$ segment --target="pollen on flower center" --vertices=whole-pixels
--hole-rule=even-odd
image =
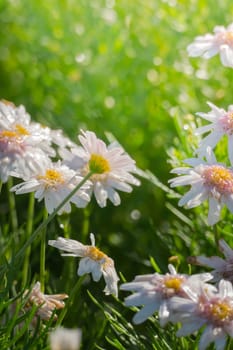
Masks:
[[[210,313],[214,320],[219,321],[223,321],[233,317],[233,309],[230,304],[226,301],[224,301],[216,300],[216,301],[211,303],[209,310]]]
[[[97,248],[93,246],[89,246],[87,249],[86,256],[87,256],[93,260],[97,261],[101,260],[108,257],[107,256],[107,255],[102,252]]]
[[[217,36],[217,41],[221,44],[233,45],[233,32],[231,31],[232,32],[227,32],[219,33]]]
[[[64,183],[64,179],[61,173],[54,169],[47,169],[45,175],[39,175],[37,178],[40,180],[44,180],[45,182],[48,186],[52,186],[58,184]]]
[[[168,288],[170,288],[176,290],[176,291],[180,289],[182,283],[182,279],[178,277],[170,277],[164,281],[164,285]]]
[[[105,158],[98,154],[92,154],[89,161],[89,170],[93,172],[95,174],[101,174],[109,172],[111,170],[109,162]]]
[[[14,131],[6,130],[4,130],[0,132],[0,138],[3,139],[8,139],[6,138],[12,139],[17,137],[18,136],[16,132]]]
[[[26,136],[30,135],[29,131],[24,127],[20,124],[17,124],[16,123],[15,128],[17,135],[24,136]]]
[[[205,184],[210,187],[215,189],[219,192],[223,194],[233,193],[233,174],[230,170],[218,165],[211,165],[213,166],[208,166],[204,171],[202,175],[205,181]]]
[[[225,115],[219,118],[219,123],[220,125],[227,134],[232,135],[233,133],[233,112],[231,111],[229,112]]]

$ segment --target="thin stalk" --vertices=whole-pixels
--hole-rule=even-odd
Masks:
[[[33,227],[34,211],[34,207],[35,199],[33,191],[29,196],[29,201],[27,215],[26,235],[26,239],[29,239],[30,235],[31,237]],[[23,276],[22,281],[23,287],[25,286],[28,278],[29,264],[31,250],[31,246],[28,246],[25,252],[24,262],[23,269]]]
[[[0,192],[1,194],[2,186],[3,184],[1,180],[0,181]]]
[[[14,193],[9,190],[13,187],[13,178],[11,177],[9,177],[7,184],[8,195],[8,199],[10,212],[10,219],[13,233],[16,238],[16,234],[18,227],[18,221],[16,208],[15,195]]]
[[[70,293],[68,300],[66,301],[66,305],[62,310],[60,314],[56,323],[57,326],[61,324],[70,306],[72,306],[72,304],[74,301],[75,296],[78,292],[81,287],[83,281],[85,277],[86,276],[81,276],[77,281]]]
[[[89,221],[90,216],[90,212],[89,208],[85,208],[84,211],[84,217],[83,222],[81,235],[83,244],[84,243],[86,243],[88,234],[89,233],[90,219]]]
[[[46,271],[45,270],[45,261],[46,253],[45,255],[46,249],[46,227],[44,227],[41,233],[41,238],[40,255],[40,278],[41,290],[42,294],[44,292],[45,278]],[[46,220],[48,217],[48,213],[46,209],[44,211],[44,215],[43,219]]]
[[[46,220],[41,223],[28,239],[20,250],[16,253],[14,257],[14,261],[18,259],[24,254],[27,247],[31,245],[31,244],[36,238],[43,229],[47,227],[47,226],[56,215],[58,212],[83,185],[88,179],[92,176],[93,172],[89,172],[82,180],[58,206],[48,217]],[[5,265],[0,269],[0,274],[2,274],[6,272],[10,265]]]
[[[218,247],[219,235],[219,233],[217,225],[215,224],[213,227],[214,237],[216,246]]]

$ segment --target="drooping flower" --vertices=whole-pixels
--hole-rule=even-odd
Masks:
[[[182,175],[169,180],[171,187],[191,185],[191,189],[181,198],[178,204],[181,206],[186,205],[187,208],[192,208],[198,206],[207,199],[209,201],[208,224],[212,225],[219,221],[221,209],[225,204],[232,213],[233,211],[233,172],[231,168],[229,168],[222,164],[217,162],[212,150],[208,146],[206,154],[206,162],[201,158],[191,158],[184,161],[187,164],[193,167],[182,167],[173,169],[171,173]]]
[[[137,276],[135,278],[132,282],[122,284],[119,289],[135,292],[125,299],[125,306],[142,306],[141,310],[137,312],[132,321],[136,324],[144,322],[149,317],[158,311],[161,326],[165,326],[171,316],[169,305],[171,298],[177,296],[186,297],[186,290],[188,286],[195,288],[196,284],[201,282],[205,282],[211,279],[211,275],[209,274],[194,275],[190,276],[177,273],[173,265],[169,264],[168,266],[169,272],[164,275],[157,273],[145,275]]]
[[[228,153],[231,164],[233,165],[233,105],[228,106],[228,112],[221,108],[220,108],[209,102],[206,104],[208,104],[211,109],[211,111],[207,113],[197,113],[197,115],[206,120],[210,122],[210,124],[197,128],[195,131],[196,134],[203,134],[209,132],[209,135],[203,138],[197,151],[199,155],[204,155],[208,146],[214,148],[222,137],[222,136],[227,135],[228,139]]]
[[[80,182],[83,178],[77,175],[75,171],[69,168],[65,165],[62,165],[60,161],[53,163],[49,159],[46,164],[42,164],[41,168],[36,172],[27,180],[13,187],[10,191],[14,191],[18,194],[33,192],[35,192],[35,197],[39,202],[44,198],[46,208],[49,214],[53,212],[58,206],[72,191]],[[87,192],[89,186],[87,181],[70,199],[58,212],[58,214],[65,212],[69,213],[71,211],[71,207],[70,203],[74,203],[76,206],[81,208],[86,206],[90,199],[90,198]]]
[[[186,336],[194,333],[202,327],[206,326],[200,338],[198,349],[200,350],[204,350],[213,342],[215,345],[217,350],[224,350],[228,336],[233,337],[233,290],[232,285],[229,281],[221,280],[219,284],[218,289],[214,289],[214,286],[200,285],[200,290],[192,290],[187,289],[188,298],[181,298],[177,296],[171,299],[170,306],[173,311],[171,321],[174,323],[181,322],[182,326],[177,332],[177,336]]]
[[[62,254],[62,256],[68,256],[81,257],[77,273],[80,277],[81,276],[87,273],[91,273],[94,281],[99,281],[103,274],[106,284],[104,291],[106,295],[112,294],[116,296],[118,295],[117,283],[119,279],[114,266],[114,261],[104,253],[98,249],[95,245],[95,237],[91,232],[90,237],[91,241],[91,245],[84,245],[80,242],[75,240],[60,237],[56,240],[49,240],[48,244],[52,246],[68,253]]]
[[[192,264],[210,267],[214,270],[210,272],[213,276],[213,282],[218,282],[222,279],[227,280],[233,283],[233,249],[231,249],[229,245],[222,239],[220,239],[218,243],[219,245],[219,250],[224,254],[225,258],[225,259],[222,258],[218,256],[204,257],[206,256],[193,256],[188,258],[188,262]]]
[[[56,327],[49,335],[49,341],[51,350],[77,350],[80,348],[81,342],[81,330],[79,329],[71,329],[60,327]]]
[[[82,146],[73,148],[69,151],[67,150],[62,153],[63,161],[83,176],[92,170],[93,174],[90,179],[92,184],[91,193],[93,192],[100,207],[105,207],[108,198],[115,205],[119,205],[121,201],[119,195],[116,190],[119,190],[125,192],[132,192],[132,185],[140,186],[140,182],[130,173],[136,173],[135,161],[127,154],[125,152],[121,146],[112,143],[108,146],[101,140],[96,137],[95,133],[89,131],[83,132],[79,135],[79,139]]]
[[[223,65],[229,67],[233,67],[233,24],[231,24],[227,27],[221,26],[217,26],[213,29],[214,34],[204,34],[206,35],[196,37],[193,43],[190,44],[187,48],[189,56],[194,57],[201,56],[206,59],[208,59],[214,56],[219,53],[221,61]]]
[[[45,294],[41,292],[41,287],[40,282],[36,282],[34,286],[31,291],[26,290],[24,294],[24,295],[26,299],[26,303],[24,307],[25,312],[26,311],[30,310],[33,306],[34,305],[38,308],[35,315],[34,319],[34,323],[39,317],[42,320],[48,321],[51,318],[52,314],[54,318],[56,321],[57,317],[57,315],[53,313],[55,312],[53,311],[64,308],[65,304],[63,300],[69,297],[68,296],[67,294],[57,294],[51,295]]]

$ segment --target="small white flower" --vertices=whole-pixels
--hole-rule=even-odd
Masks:
[[[154,314],[157,310],[159,314],[160,325],[164,327],[171,317],[171,312],[169,306],[170,300],[175,296],[179,296],[186,297],[186,288],[190,286],[195,289],[197,284],[210,280],[212,278],[210,274],[205,274],[189,276],[184,274],[177,273],[173,265],[168,265],[169,272],[164,275],[157,273],[146,275],[136,276],[132,282],[122,284],[120,289],[127,291],[133,291],[134,293],[125,299],[125,306],[143,306],[141,310],[137,312],[132,321],[136,324],[144,322],[149,317]]]
[[[218,256],[204,257],[206,256],[193,256],[188,258],[188,262],[192,264],[204,266],[206,266],[214,269],[211,273],[213,276],[213,282],[218,282],[222,279],[228,280],[229,281],[233,283],[233,249],[231,249],[229,245],[222,239],[220,239],[218,243],[219,245],[219,250],[224,254],[225,258],[225,259],[222,258]]]
[[[210,122],[210,124],[197,128],[195,131],[196,134],[203,134],[209,132],[211,133],[204,138],[201,142],[199,147],[197,151],[199,155],[203,155],[206,151],[206,149],[209,145],[212,148],[214,148],[222,137],[222,136],[227,135],[228,139],[228,153],[231,164],[233,165],[233,105],[228,106],[228,111],[223,110],[225,109],[220,108],[209,102],[206,104],[208,104],[211,109],[211,111],[207,113],[197,113],[197,115],[206,120]]]
[[[51,350],[77,350],[80,348],[81,342],[81,330],[79,329],[69,329],[61,327],[58,327],[52,331],[49,335],[49,339]]]
[[[189,56],[194,57],[201,56],[206,59],[208,59],[214,56],[219,53],[221,61],[224,66],[233,67],[233,24],[231,24],[226,28],[223,26],[217,26],[213,29],[214,34],[204,34],[206,35],[196,37],[193,43],[190,44],[187,48]]]
[[[16,194],[20,194],[32,192],[35,192],[35,197],[38,201],[45,200],[45,205],[47,210],[49,214],[53,212],[58,206],[72,191],[78,184],[83,178],[77,175],[74,170],[70,169],[66,165],[62,165],[60,161],[53,163],[48,159],[47,164],[42,164],[41,168],[32,177],[25,181],[13,187],[11,190],[16,192]],[[58,212],[58,214],[65,212],[69,213],[71,211],[71,207],[70,203],[74,203],[76,206],[81,208],[86,206],[90,199],[89,195],[86,192],[89,186],[87,181],[71,198]]]
[[[186,336],[195,332],[205,325],[205,328],[200,339],[198,349],[201,350],[205,350],[212,341],[215,345],[217,350],[224,350],[228,335],[233,338],[233,293],[232,284],[228,281],[221,280],[217,291],[212,285],[207,286],[207,284],[201,286],[200,290],[187,290],[190,299],[181,298],[177,296],[171,299],[170,306],[173,311],[171,321],[174,323],[181,322],[182,326],[177,333],[177,336]]]
[[[94,281],[99,281],[103,274],[106,284],[104,291],[106,295],[112,294],[116,296],[118,295],[117,283],[119,279],[116,272],[114,265],[114,261],[95,246],[95,239],[93,234],[91,232],[90,237],[92,245],[84,245],[80,242],[75,240],[60,237],[56,240],[49,240],[48,244],[63,251],[68,252],[68,254],[62,254],[62,256],[68,256],[81,257],[77,273],[80,277],[81,276],[87,273],[91,273]]]
[[[219,221],[221,209],[225,204],[232,213],[233,211],[233,170],[217,162],[212,150],[208,146],[206,154],[206,161],[200,158],[191,158],[184,161],[184,162],[193,167],[182,167],[173,169],[171,172],[182,176],[177,177],[169,180],[171,187],[191,185],[191,189],[181,198],[178,204],[181,206],[186,205],[187,208],[192,208],[198,206],[206,200],[209,200],[208,225],[212,225]]]
[[[96,137],[95,133],[89,131],[83,132],[79,137],[82,147],[71,148],[71,152],[65,150],[62,155],[66,163],[75,170],[80,172],[83,177],[92,170],[93,174],[90,179],[92,184],[91,193],[93,192],[100,207],[105,207],[108,198],[115,205],[119,205],[121,201],[119,195],[116,190],[119,190],[125,192],[132,192],[132,185],[140,186],[140,182],[130,173],[135,173],[136,171],[135,161],[127,154],[125,152],[121,146],[112,143],[108,146],[101,140]]]
[[[27,300],[24,310],[27,311],[32,308],[33,304],[34,305],[40,308],[36,311],[34,322],[35,322],[38,317],[46,321],[50,319],[54,311],[55,310],[64,308],[65,304],[63,300],[69,297],[68,296],[67,294],[60,294],[48,295],[41,292],[40,287],[40,282],[36,282],[30,293],[27,289],[24,294]],[[55,313],[54,315],[54,319],[58,319]]]

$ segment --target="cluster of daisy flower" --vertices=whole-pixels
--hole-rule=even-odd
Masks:
[[[226,347],[228,337],[233,337],[233,276],[232,272],[233,266],[233,249],[221,238],[218,243],[220,251],[224,254],[225,259],[217,256],[208,257],[202,256],[193,256],[188,258],[189,263],[214,269],[209,273],[204,273],[191,275],[181,274],[177,272],[173,265],[168,266],[169,272],[163,275],[157,272],[153,274],[136,276],[132,282],[122,284],[120,288],[125,291],[134,292],[125,299],[125,305],[131,307],[141,307],[132,319],[135,324],[139,324],[155,314],[163,328],[168,322],[180,324],[176,336],[186,336],[192,334],[196,334],[198,330],[202,330],[198,346],[198,350],[204,350],[213,342],[217,350],[222,350]],[[171,187],[191,185],[190,190],[179,200],[179,205],[191,208],[198,206],[204,201],[209,200],[208,224],[212,226],[220,220],[221,209],[225,205],[233,214],[233,105],[229,106],[226,110],[208,102],[210,112],[196,114],[210,123],[195,130],[196,135],[208,134],[200,142],[193,158],[185,159],[186,166],[173,169],[171,172],[179,176],[169,180]],[[214,35],[210,34],[197,37],[193,43],[188,46],[188,52],[191,57],[202,56],[207,59],[219,53],[223,66],[233,67],[233,23],[226,28],[219,26],[214,28]],[[228,138],[228,151],[229,165],[218,162],[213,150],[224,135]]]
[[[80,146],[73,142],[63,135],[60,130],[53,130],[38,123],[33,122],[23,106],[16,107],[12,103],[5,101],[0,101],[0,178],[3,183],[7,181],[9,176],[18,177],[24,181],[11,188],[17,194],[35,192],[35,196],[40,202],[43,198],[48,213],[52,213],[58,206],[75,188],[83,179],[87,175],[91,173],[90,179],[83,184],[79,190],[75,192],[59,211],[58,214],[71,211],[71,202],[80,208],[86,207],[93,193],[100,207],[105,207],[108,199],[115,205],[120,205],[120,197],[117,191],[132,192],[132,184],[137,186],[141,183],[133,175],[136,171],[135,161],[126,153],[121,146],[113,142],[108,146],[91,131],[82,131],[78,137]]]
[[[221,208],[225,205],[233,214],[233,104],[226,109],[218,107],[209,101],[208,104],[210,111],[206,113],[197,113],[198,116],[209,122],[209,123],[196,129],[194,134],[199,135],[208,134],[201,141],[195,153],[196,158],[190,158],[183,161],[187,166],[173,169],[171,172],[180,176],[169,180],[171,187],[191,185],[190,189],[180,200],[178,205],[190,208],[198,206],[207,199],[209,201],[208,224],[213,225],[217,223],[220,219]],[[188,46],[188,52],[191,57],[202,56],[205,58],[210,58],[219,52],[223,66],[233,67],[233,23],[226,28],[222,26],[218,26],[214,28],[214,34],[207,34],[196,38],[193,43]],[[228,151],[229,165],[217,161],[214,152],[215,147],[223,136],[228,137]]]

